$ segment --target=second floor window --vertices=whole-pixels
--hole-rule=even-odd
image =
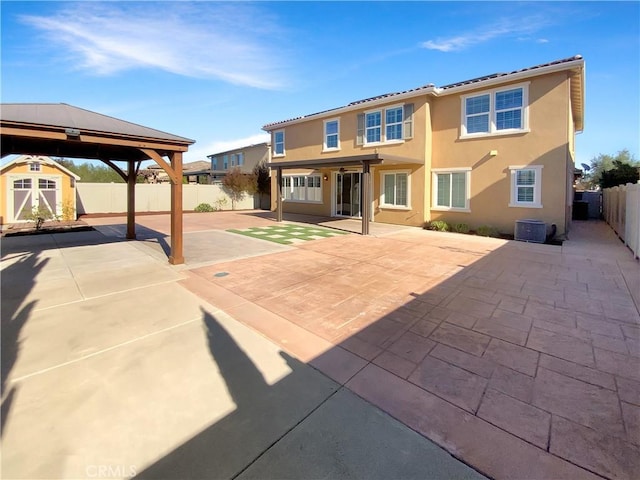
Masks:
[[[366,143],[373,143],[381,141],[381,111],[366,113],[365,115]]]
[[[389,107],[383,110],[367,112],[358,115],[357,122],[357,145],[375,144],[386,142],[397,142],[413,138],[413,120],[414,104],[405,104],[403,105]]]
[[[243,154],[242,152],[237,154],[237,165],[239,166],[243,166],[244,164],[244,152]]]
[[[274,137],[273,154],[276,156],[284,156],[285,152],[285,136],[284,131],[278,131],[274,133]]]
[[[401,140],[403,137],[402,133],[403,125],[403,109],[404,108],[400,107],[395,108],[387,109],[385,113],[386,115],[386,140]]]
[[[228,159],[228,155],[224,155],[223,158],[223,169],[226,170],[227,170],[229,166]]]
[[[212,157],[211,160],[211,169],[213,170],[217,170],[218,168],[218,161],[217,157]]]
[[[324,149],[327,150],[339,149],[339,120],[330,120],[325,122],[325,134]]]
[[[482,94],[463,97],[463,117],[462,136],[521,132],[526,130],[527,85],[515,88],[496,90]]]

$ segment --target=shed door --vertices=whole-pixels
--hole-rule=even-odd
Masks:
[[[21,178],[19,179],[13,180],[13,203],[12,214],[13,216],[11,220],[16,221],[22,221],[26,220],[25,215],[32,211],[33,207],[35,206],[35,202],[33,192],[33,178]]]
[[[41,207],[46,208],[56,216],[60,197],[60,180],[54,177],[45,178],[36,176],[24,176],[11,179],[11,187],[8,191],[10,211],[12,218],[8,221],[25,221],[27,216],[34,208]]]

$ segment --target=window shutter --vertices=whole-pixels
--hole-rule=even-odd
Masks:
[[[404,104],[404,124],[403,139],[409,139],[413,138],[413,122],[414,104]]]
[[[365,115],[362,113],[357,115],[357,135],[356,144],[358,145],[362,145],[364,144],[365,122]]]

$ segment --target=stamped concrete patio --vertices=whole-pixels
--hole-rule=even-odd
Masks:
[[[221,212],[209,214],[185,214],[185,266],[166,265],[166,237],[170,227],[167,215],[138,216],[140,242],[122,242],[134,260],[134,249],[145,253],[137,280],[118,303],[145,301],[135,309],[142,323],[117,321],[118,328],[135,331],[145,343],[159,321],[143,312],[154,305],[140,293],[156,291],[167,300],[157,344],[135,354],[140,366],[124,350],[139,344],[119,332],[122,348],[107,347],[108,324],[98,326],[105,354],[118,356],[109,377],[91,377],[91,382],[116,382],[128,371],[162,365],[166,371],[152,386],[161,398],[163,378],[173,379],[183,389],[172,394],[183,403],[182,390],[195,388],[182,373],[199,371],[207,358],[192,361],[200,337],[171,341],[169,333],[205,321],[211,345],[224,336],[211,315],[230,332],[241,331],[233,322],[241,321],[245,338],[258,332],[292,356],[271,373],[282,387],[263,396],[286,403],[286,409],[305,411],[301,424],[250,463],[241,478],[281,478],[304,470],[293,457],[309,464],[333,457],[316,455],[305,442],[331,426],[348,424],[345,404],[352,413],[364,408],[351,393],[384,411],[486,476],[497,478],[638,478],[640,462],[640,265],[605,224],[598,222],[575,222],[569,240],[562,246],[549,246],[372,224],[373,236],[345,235],[286,246],[232,234],[225,230],[273,224],[272,215],[258,212]],[[248,419],[234,414],[185,443],[161,461],[142,471],[142,477],[197,476],[205,446],[244,434]],[[369,443],[381,452],[395,447],[382,442],[387,426],[365,430],[373,412],[366,411],[355,436],[341,435],[342,446],[357,441],[364,449]],[[48,343],[51,327],[36,346],[27,339],[25,352],[12,373],[23,381],[44,382],[26,369],[25,358],[45,372],[38,350]],[[86,219],[109,239],[123,236],[124,218]],[[366,470],[348,469],[348,457],[342,457],[346,464],[308,471],[310,476],[366,475]],[[109,299],[99,278],[86,285],[74,274],[83,296],[94,291],[88,303]],[[38,312],[44,325],[58,308],[97,311],[82,302],[45,306]],[[411,469],[397,470],[399,478],[424,472],[414,454],[392,465],[394,469],[413,461]],[[255,407],[242,380],[229,391],[240,390],[246,413]],[[227,399],[219,411],[197,404],[208,421],[229,410]],[[270,346],[262,345],[269,366],[282,363]],[[307,372],[309,364],[336,383],[329,384]],[[191,407],[177,411],[192,424],[198,424]],[[360,222],[339,219],[338,228],[357,229]],[[141,371],[127,381],[130,391],[140,379],[150,382]],[[90,353],[86,361],[110,363],[104,354]],[[289,221],[311,220],[330,227],[332,220],[288,217]],[[256,453],[270,445],[267,437],[255,443]],[[226,378],[233,379],[238,364],[231,362]],[[65,361],[66,349],[64,340],[55,349]],[[191,296],[202,300],[206,313],[192,304]],[[266,420],[264,412],[256,411],[248,418]],[[113,259],[114,273],[128,267]],[[185,317],[170,330],[172,316]],[[160,282],[158,286],[142,289],[146,281]],[[29,412],[19,402],[15,412]],[[146,438],[150,448],[158,436]],[[44,387],[56,389],[53,378]],[[151,411],[164,411],[158,402]],[[85,353],[86,344],[73,348]],[[83,364],[73,359],[79,373]],[[411,452],[422,451],[412,442]],[[116,454],[112,463],[124,463]],[[365,443],[358,435],[372,436]],[[97,424],[107,426],[107,417]]]
[[[561,247],[407,229],[371,237],[352,235],[305,243],[290,251],[192,269],[184,285],[304,360],[492,478],[587,478],[589,471],[608,478],[637,478],[640,467],[640,319],[638,312],[640,267],[604,222],[575,222],[569,239]]]

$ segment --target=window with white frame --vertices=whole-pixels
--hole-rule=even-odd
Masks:
[[[413,138],[413,118],[414,104],[405,104],[392,106],[381,110],[366,112],[358,115],[357,122],[357,145],[377,144],[387,142],[398,142]]]
[[[284,200],[302,202],[322,202],[322,184],[320,175],[287,175],[283,177],[283,196]]]
[[[444,210],[469,211],[470,205],[470,168],[461,168],[459,169],[433,169],[433,195],[432,210]]]
[[[377,143],[381,141],[381,135],[382,127],[381,118],[381,113],[380,111],[365,113],[365,130],[366,134],[365,135],[366,143]]]
[[[37,172],[41,171],[41,167],[40,163],[36,162],[32,162],[34,163],[29,163],[29,170],[32,172]]]
[[[509,166],[511,181],[511,197],[509,207],[516,207],[542,208],[541,196],[542,170],[543,166],[539,165],[533,165],[529,166]]]
[[[56,182],[52,180],[46,179],[39,179],[38,184],[38,188],[41,190],[47,190],[56,189]]]
[[[338,118],[333,120],[328,120],[324,122],[324,150],[339,150],[339,122]]]
[[[16,180],[15,179],[13,183],[14,189],[21,189],[19,190],[26,189],[31,189],[32,187],[32,181],[29,177],[24,179],[20,179]]]
[[[399,171],[397,172],[381,172],[381,194],[380,203],[381,207],[392,208],[401,208],[405,209],[410,208],[410,196],[409,171]]]
[[[400,140],[404,137],[402,136],[403,124],[403,109],[401,105],[400,107],[390,108],[385,111],[385,124],[386,122],[385,139],[386,141],[395,140]]]
[[[493,90],[479,94],[466,95],[462,97],[462,136],[475,136],[511,133],[519,133],[528,130],[527,110],[528,106],[528,84],[513,87]]]
[[[239,166],[243,166],[244,164],[244,154],[245,153],[241,152],[237,154],[237,165]]]
[[[211,157],[211,166],[212,170],[218,170],[218,158],[214,156],[215,157]]]
[[[229,166],[229,164],[228,155],[223,155],[223,170],[227,170]]]
[[[273,153],[274,156],[285,156],[285,135],[284,130],[274,132],[274,136]]]

